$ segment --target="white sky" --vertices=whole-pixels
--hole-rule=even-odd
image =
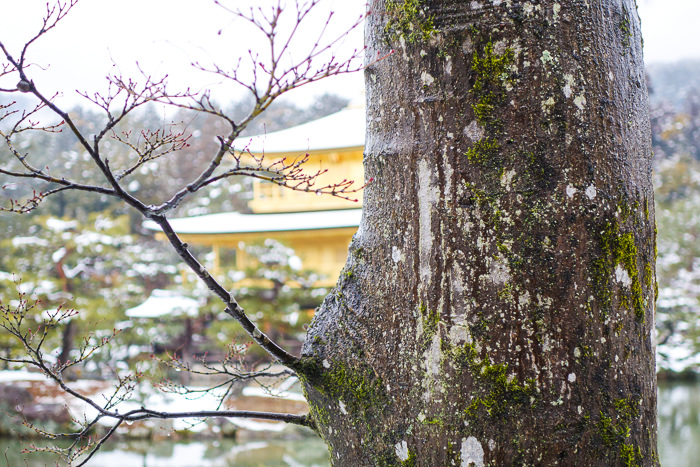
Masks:
[[[645,59],[647,63],[664,62],[671,62],[687,58],[700,59],[700,28],[698,24],[700,17],[700,0],[637,0],[639,14],[641,18],[644,43]]]
[[[125,76],[134,75],[136,61],[149,73],[158,76],[168,73],[172,88],[190,87],[197,89],[213,86],[213,98],[222,102],[238,94],[229,85],[217,85],[221,80],[215,76],[193,72],[188,64],[194,60],[231,64],[253,44],[255,40],[243,24],[209,0],[81,0],[59,27],[36,43],[31,54],[32,61],[48,69],[43,71],[36,68],[32,78],[45,93],[62,92],[71,102],[75,102],[75,90],[104,91],[106,84],[103,77],[115,71],[113,60]],[[700,28],[696,25],[700,15],[700,0],[637,0],[645,42],[645,57],[648,63],[673,61],[686,58],[700,59]],[[47,0],[0,0],[0,38],[17,56],[19,47],[38,27]],[[361,99],[363,85],[361,72],[341,78],[335,78],[289,95],[303,105],[312,95],[330,91],[357,100]],[[366,0],[324,0],[338,12],[334,30],[340,31],[361,13]],[[346,40],[346,47],[362,47],[362,27]],[[228,5],[244,4],[246,0],[225,0]],[[307,24],[308,31],[320,23],[318,19]],[[272,0],[248,0],[259,6]],[[3,82],[0,87],[16,84]]]
[[[122,76],[140,78],[136,63],[155,78],[167,74],[171,90],[190,88],[194,90],[213,88],[213,99],[221,102],[240,94],[242,90],[214,75],[195,71],[190,65],[194,60],[205,64],[216,63],[229,71],[239,58],[248,59],[247,50],[254,48],[265,54],[264,36],[254,33],[248,24],[215,4],[213,0],[79,0],[78,4],[58,26],[34,44],[30,52],[31,60],[47,70],[35,69],[30,77],[45,94],[61,91],[65,95],[75,95],[75,90],[104,91],[107,85],[104,76],[122,71]],[[0,40],[6,44],[15,58],[19,57],[21,45],[39,30],[48,0],[0,0]],[[304,24],[304,31],[317,31],[325,22],[329,9],[338,10],[326,33],[328,39],[334,38],[342,31],[346,31],[363,12],[364,0],[323,0],[316,16],[308,18]],[[309,92],[317,95],[329,90],[351,97],[361,94],[363,88],[361,72],[350,77],[335,78],[328,84]],[[362,26],[342,43],[346,53],[362,46]],[[222,0],[228,6],[277,4],[274,0]],[[301,55],[316,36],[304,34],[299,36],[304,44],[294,49]],[[310,94],[302,89],[295,93],[302,99]],[[0,87],[14,87],[14,83],[0,82]],[[295,14],[290,7],[284,14]],[[244,62],[240,69],[250,69]]]

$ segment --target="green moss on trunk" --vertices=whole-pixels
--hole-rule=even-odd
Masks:
[[[593,262],[594,267],[596,290],[601,306],[602,320],[608,316],[613,306],[613,302],[611,282],[616,274],[616,267],[621,267],[626,272],[630,282],[629,292],[622,290],[619,295],[618,302],[620,307],[634,311],[637,321],[643,324],[645,320],[644,294],[639,272],[638,251],[633,233],[622,233],[617,220],[605,224],[600,235],[600,242],[601,256]],[[645,267],[646,274],[645,281],[649,282],[651,276]]]
[[[386,22],[385,31],[389,36],[390,40],[397,40],[402,37],[407,43],[414,43],[428,40],[435,30],[432,15],[429,14],[428,7],[423,0],[387,0],[386,5],[386,10],[390,19]]]

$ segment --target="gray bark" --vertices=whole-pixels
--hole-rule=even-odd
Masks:
[[[639,21],[634,0],[510,1],[512,0],[373,2],[366,33],[369,58],[393,48],[397,53],[367,68],[368,127],[365,160],[366,177],[376,180],[364,192],[364,216],[337,288],[328,296],[309,329],[301,368],[312,416],[329,447],[334,465],[516,465],[571,466],[656,465],[656,387],[654,357],[655,243],[650,138]]]

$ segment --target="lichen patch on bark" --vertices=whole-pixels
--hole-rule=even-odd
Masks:
[[[461,450],[460,452],[461,456],[461,467],[469,467],[473,465],[475,467],[484,467],[484,451],[482,445],[474,436],[462,439]]]

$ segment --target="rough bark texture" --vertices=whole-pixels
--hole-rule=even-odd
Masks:
[[[514,465],[656,466],[656,386],[654,357],[655,243],[650,140],[639,21],[634,0],[511,1],[507,0],[447,1],[374,1],[367,26],[368,57],[395,47],[396,54],[367,68],[368,131],[365,159],[366,176],[375,180],[365,191],[363,220],[350,248],[348,262],[336,289],[325,301],[311,325],[303,354],[306,391],[320,433],[330,446],[333,465],[509,466]]]

